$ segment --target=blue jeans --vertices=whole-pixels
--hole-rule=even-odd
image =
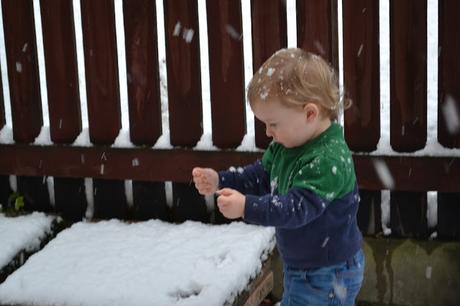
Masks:
[[[351,258],[345,262],[335,265],[325,267],[310,269],[294,269],[287,267],[284,268],[284,291],[281,306],[321,306],[325,305],[332,306],[350,306],[354,305],[356,297],[361,287],[363,279],[365,261],[363,252],[361,249]]]

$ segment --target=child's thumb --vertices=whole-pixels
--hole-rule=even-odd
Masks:
[[[222,188],[224,189],[217,190],[216,193],[217,195],[222,196],[229,196],[233,193],[233,189],[227,188]]]

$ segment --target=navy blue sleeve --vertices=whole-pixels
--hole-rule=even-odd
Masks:
[[[297,228],[311,222],[320,216],[324,211],[330,202],[321,198],[316,194],[306,189],[297,188],[293,188],[285,195],[275,195],[267,194],[263,196],[246,195],[244,220],[250,223],[259,225],[280,227],[281,228]]]
[[[265,194],[270,193],[269,175],[263,166],[261,161],[259,160],[254,163],[246,166],[242,168],[232,168],[227,171],[222,171],[218,172],[219,176],[219,189],[227,187],[234,189],[244,194],[264,195]]]

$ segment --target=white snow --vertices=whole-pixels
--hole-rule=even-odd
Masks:
[[[36,250],[39,247],[42,240],[50,232],[52,222],[54,218],[41,213],[35,212],[31,214],[12,218],[0,213],[0,268],[6,266],[21,250],[30,251]]]
[[[146,222],[127,224],[114,220],[95,223],[87,223],[81,222],[62,232],[41,251],[33,256],[0,286],[0,300],[7,303],[50,305],[186,305],[223,305],[226,301],[231,303],[237,294],[245,289],[250,279],[255,277],[261,268],[262,263],[274,246],[274,229],[255,226],[237,222],[226,225],[208,225],[189,221],[179,225],[166,223],[156,220]]]

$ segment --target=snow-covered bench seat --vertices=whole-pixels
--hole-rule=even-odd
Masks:
[[[52,236],[54,222],[56,218],[42,213],[35,212],[31,214],[15,217],[8,217],[0,213],[0,283],[2,283],[8,275],[18,267],[23,264],[24,260],[31,254],[40,249],[43,244]]]
[[[5,304],[18,305],[139,305],[155,305],[159,306],[182,305],[230,305],[234,303],[241,304],[240,296],[247,290],[253,280],[257,280],[258,284],[269,282],[266,274],[263,279],[257,276],[264,272],[263,263],[269,256],[274,246],[274,229],[254,226],[238,222],[225,225],[210,225],[189,221],[182,224],[173,224],[155,220],[129,224],[114,220],[91,223],[80,222],[63,231],[41,251],[30,258],[27,262],[0,285],[0,301]]]

